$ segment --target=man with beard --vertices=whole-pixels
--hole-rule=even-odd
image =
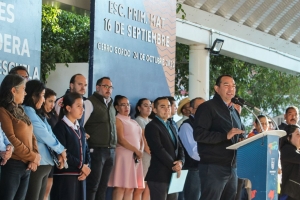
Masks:
[[[109,77],[103,77],[96,81],[96,90],[85,102],[86,109],[86,113],[85,117],[87,121],[86,122],[84,127],[86,131],[90,134],[90,138],[88,141],[88,145],[90,149],[91,163],[91,172],[87,179],[87,200],[105,200],[107,185],[114,163],[115,157],[115,150],[117,141],[116,124],[116,117],[115,119],[116,112],[113,106],[113,101],[111,97],[113,89],[112,82]]]
[[[86,92],[87,85],[87,81],[85,77],[81,74],[76,74],[72,76],[70,80],[69,88],[66,92],[66,94],[70,92],[74,92],[80,94],[85,101],[87,99],[83,96]],[[56,100],[55,106],[55,110],[58,116],[60,114],[62,99],[63,101],[63,96]],[[79,123],[82,127],[84,124],[85,110],[84,112],[81,119],[78,120]]]

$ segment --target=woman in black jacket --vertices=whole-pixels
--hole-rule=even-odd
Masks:
[[[297,125],[287,125],[284,130],[285,130],[287,134],[282,140],[280,147],[281,154],[282,174],[281,199],[294,200],[300,200],[300,127]]]

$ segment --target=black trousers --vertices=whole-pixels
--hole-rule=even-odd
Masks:
[[[13,159],[9,159],[5,165],[1,166],[1,170],[0,191],[0,199],[3,200],[8,200],[6,199],[13,200],[24,200],[25,198],[26,192],[28,187],[29,179],[31,171],[27,169],[27,164],[23,163],[22,161]]]
[[[105,200],[107,185],[113,165],[114,165],[115,155],[115,149],[109,148],[95,148],[94,147],[93,152],[90,152],[91,162],[91,172],[87,178],[86,182],[86,186],[87,200]]]
[[[170,183],[157,182],[147,181],[148,186],[150,191],[150,197],[151,199],[160,200],[177,200],[178,193],[176,193],[168,194],[169,184]]]
[[[51,165],[42,165],[38,166],[36,171],[35,172],[31,172],[29,182],[28,188],[26,196],[26,200],[43,200],[46,189],[48,177],[52,167]]]

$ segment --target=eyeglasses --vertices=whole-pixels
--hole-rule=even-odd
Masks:
[[[121,104],[118,106],[125,107],[130,107],[132,105],[128,104]]]
[[[97,86],[102,86],[106,89],[110,89],[113,90],[115,88],[113,86],[105,85],[99,85]]]

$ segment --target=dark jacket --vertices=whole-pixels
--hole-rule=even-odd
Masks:
[[[52,111],[47,114],[48,118],[46,118],[47,120],[47,121],[51,127],[53,129],[58,121],[58,117],[56,113],[54,112],[56,111]]]
[[[113,106],[113,100],[110,101],[107,107],[102,96],[95,92],[87,99],[90,100],[93,106],[93,111],[90,116],[86,123],[84,129],[85,127],[86,132],[90,135],[90,139],[88,140],[89,148],[105,147],[109,147],[116,148],[117,138],[115,121],[115,109]]]
[[[145,136],[151,152],[151,157],[150,166],[146,175],[145,180],[147,181],[162,182],[169,183],[171,179],[172,172],[172,167],[174,166],[173,162],[177,160],[181,160],[184,164],[185,157],[184,159],[184,152],[175,130],[173,126],[170,126],[176,141],[175,140],[175,144],[174,144],[168,131],[164,124],[156,117],[146,125],[145,130]]]
[[[278,126],[279,130],[284,130],[287,125],[287,124],[283,122],[279,125]],[[279,139],[279,146],[281,146],[281,144],[285,138],[286,137],[282,137],[280,138]]]
[[[235,167],[235,163],[236,159],[235,157],[236,153],[234,150],[227,150],[226,147],[238,142],[239,135],[236,135],[230,140],[227,139],[227,133],[233,128],[243,129],[242,128],[240,117],[237,111],[232,107],[234,106],[229,107],[225,104],[221,97],[216,93],[212,99],[201,104],[198,108],[195,115],[194,130],[193,134],[195,140],[198,144],[198,150],[200,158],[200,163],[207,164],[214,164],[226,166],[230,166]]]
[[[294,199],[300,199],[300,153],[296,152],[296,147],[291,144],[287,142],[282,146],[281,151],[281,155],[282,175],[282,179],[281,194],[285,194],[293,198]]]
[[[90,166],[90,156],[88,147],[86,142],[85,133],[86,133],[83,127],[80,126],[80,131],[81,135],[79,137],[78,134],[78,130],[76,134],[63,120],[60,120],[55,126],[53,130],[53,131],[55,135],[59,141],[67,150],[67,158],[68,168],[66,169],[64,168],[61,170],[55,167],[54,172],[54,174],[64,174],[79,175],[83,166],[83,164],[89,164]]]
[[[284,130],[287,125],[287,124],[283,122],[279,125],[278,126],[279,130]]]

